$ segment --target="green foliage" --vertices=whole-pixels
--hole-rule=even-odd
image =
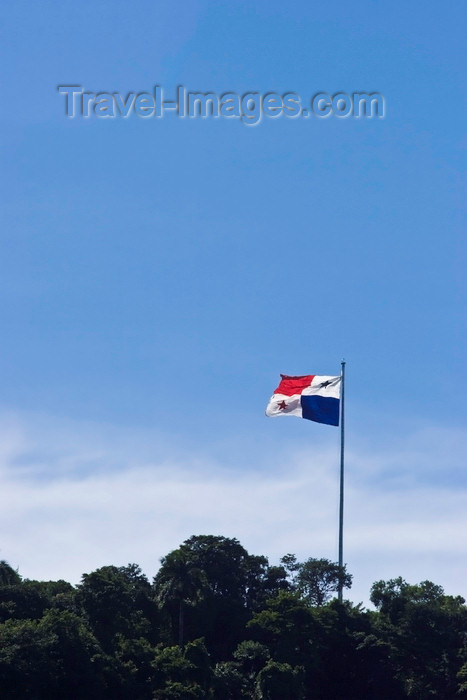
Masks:
[[[270,660],[264,668],[259,672],[256,683],[256,691],[258,700],[300,700],[305,697],[302,680],[303,676],[303,670],[299,667],[293,667],[287,663],[281,663]]]
[[[0,586],[11,585],[15,585],[19,584],[22,580],[18,572],[11,567],[5,560],[0,560]]]
[[[193,680],[197,682],[204,691],[207,692],[211,684],[213,673],[211,666],[210,657],[203,639],[197,639],[187,644],[184,653],[185,658],[191,665],[193,669],[190,676]]]
[[[311,558],[300,564],[292,553],[283,557],[280,566],[270,566],[266,557],[250,555],[236,539],[205,535],[191,537],[163,559],[152,586],[137,565],[103,567],[84,575],[77,589],[63,581],[26,581],[5,562],[0,562],[0,695],[7,700],[169,700],[173,699],[244,700],[418,700],[467,698],[467,610],[463,597],[446,596],[440,586],[428,581],[413,585],[400,578],[375,582],[370,593],[376,612],[332,598],[339,585],[351,586],[351,575],[329,560]]]
[[[185,626],[185,611],[187,606],[193,606],[195,602],[201,600],[208,586],[207,578],[205,572],[200,568],[199,563],[188,549],[182,547],[170,553],[161,560],[161,567],[154,580],[154,586],[157,599],[162,608],[166,608],[172,613],[172,621],[177,613],[178,635],[178,644],[183,647]]]
[[[205,693],[197,683],[191,683],[187,684],[183,683],[168,681],[163,689],[155,691],[153,698],[159,700],[201,700],[207,697]]]
[[[76,611],[74,607],[75,588],[65,581],[56,581],[42,582],[30,580],[22,580],[19,576],[19,580],[0,586],[0,623],[10,618],[19,619],[40,619],[47,609],[54,608]]]
[[[163,700],[170,698],[208,698],[211,694],[210,690],[212,675],[209,658],[202,639],[191,642],[184,650],[178,646],[157,648],[153,663],[155,692],[154,697]]]
[[[297,594],[281,591],[276,597],[269,600],[264,610],[254,614],[247,627],[256,640],[260,642],[268,648],[274,660],[294,666],[298,664],[308,664],[315,658],[316,654],[313,639],[318,630],[319,624],[315,619],[311,610],[304,601],[299,598]]]
[[[296,576],[301,566],[297,559],[296,554],[288,553],[281,558],[281,563],[285,571],[291,582],[292,587],[295,589],[296,580]]]
[[[447,700],[455,695],[459,687],[460,659],[465,658],[465,643],[467,636],[467,610],[461,597],[446,596],[441,587],[429,581],[425,581],[417,585],[408,584],[401,577],[387,582],[379,581],[372,586],[371,599],[380,612],[377,622],[378,634],[392,647],[392,656],[396,669],[396,675],[403,685],[407,698],[434,697]]]
[[[239,644],[232,657],[238,662],[243,674],[249,677],[254,677],[264,666],[270,658],[270,653],[267,646],[258,642],[246,640]]]
[[[89,574],[83,574],[82,582],[78,588],[77,601],[82,608],[94,633],[107,654],[113,651],[119,635],[133,639],[144,638],[154,642],[154,629],[157,618],[157,608],[152,596],[150,584],[135,564],[125,567],[105,566]]]
[[[286,585],[285,572],[282,567],[269,567],[267,558],[249,554],[235,538],[201,535],[191,537],[161,560],[161,567],[154,580],[156,596],[162,607],[169,610],[173,629],[178,629],[178,641],[181,646],[185,640],[203,637],[209,651],[216,661],[227,658],[242,639],[245,626],[253,610],[260,609],[266,599]],[[174,633],[171,641],[175,641]]]
[[[340,585],[344,588],[351,588],[352,577],[346,570],[345,566],[341,567],[327,559],[310,558],[300,564],[295,555],[290,553],[281,558],[281,563],[290,581],[291,589],[298,592],[303,599],[313,606],[321,606],[329,601],[333,593],[337,593]]]
[[[151,693],[153,674],[154,648],[145,638],[129,639],[119,634],[115,640],[114,665],[110,670],[110,676],[119,678],[115,692],[122,692],[123,697],[140,698],[151,698]],[[115,687],[114,683],[109,683],[109,687]]]
[[[188,678],[189,673],[194,669],[193,665],[190,661],[186,659],[183,651],[179,646],[165,647],[159,646],[156,650],[155,658],[153,662],[153,666],[156,672],[156,676],[161,683],[169,681],[174,681],[181,682]]]
[[[334,563],[327,559],[318,559],[310,558],[299,566],[296,578],[296,585],[301,597],[313,606],[321,606],[330,600],[332,594],[337,592],[340,585],[344,588],[351,588],[352,576],[346,572],[346,568]]]
[[[245,700],[252,697],[249,691],[249,684],[247,679],[241,672],[237,663],[230,661],[222,662],[216,664],[214,671],[213,687],[215,700]]]
[[[459,682],[458,693],[458,697],[467,697],[467,662],[463,664],[463,665],[457,674],[457,678]]]
[[[87,698],[91,692],[97,693],[103,689],[103,680],[99,672],[99,664],[94,662],[99,658],[100,650],[99,645],[84,621],[73,613],[53,610],[48,610],[40,620],[9,620],[0,626],[0,685],[3,697],[12,699],[29,698],[51,700],[55,698]]]

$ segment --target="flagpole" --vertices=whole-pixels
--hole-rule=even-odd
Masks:
[[[344,427],[345,429],[344,420],[344,396],[345,374],[345,363],[344,359],[341,363],[341,399],[340,432],[340,488],[339,511],[339,545],[338,561],[339,567],[343,567],[343,528],[344,506]],[[338,599],[342,604],[343,596],[343,583],[342,580],[339,584],[338,593]]]

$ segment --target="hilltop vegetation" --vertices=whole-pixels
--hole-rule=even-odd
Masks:
[[[428,581],[413,586],[402,579],[375,582],[370,593],[375,612],[334,598],[340,582],[345,589],[351,587],[351,574],[326,559],[312,559],[299,563],[293,554],[284,555],[280,566],[270,566],[266,557],[250,555],[236,539],[214,536],[193,536],[163,558],[158,572],[151,583],[136,564],[103,567],[84,575],[76,588],[64,581],[34,581],[24,579],[5,562],[0,562],[0,696],[6,700],[154,700],[210,699],[217,700],[396,700],[406,698],[443,700],[467,697],[467,609],[463,598],[445,595],[442,588]]]

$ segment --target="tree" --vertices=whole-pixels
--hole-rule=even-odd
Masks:
[[[166,606],[170,607],[174,602],[178,610],[178,643],[181,648],[184,644],[185,608],[201,598],[207,585],[205,574],[198,565],[198,562],[194,562],[190,552],[182,548],[173,551],[161,559],[161,567],[154,580],[157,599],[162,607]]]
[[[250,555],[236,539],[205,535],[191,537],[161,560],[161,567],[152,586],[136,564],[103,567],[83,576],[77,589],[64,581],[25,581],[5,562],[0,562],[0,695],[11,700],[159,700],[288,700],[426,700],[430,697],[445,700],[467,696],[467,609],[463,598],[444,595],[443,588],[427,580],[413,586],[400,578],[374,583],[371,592],[374,612],[331,597],[340,585],[350,586],[351,576],[327,559],[309,559],[301,564],[293,554],[284,556],[280,566],[270,567],[266,557]]]
[[[380,612],[377,622],[378,635],[390,645],[392,658],[397,676],[403,684],[407,698],[421,698],[432,696],[442,700],[449,700],[455,696],[459,686],[459,675],[466,650],[465,643],[467,632],[467,610],[464,599],[459,596],[455,597],[445,595],[442,587],[426,580],[416,585],[409,584],[400,577],[387,581],[379,581],[374,584],[371,591],[371,600]]]
[[[273,660],[293,666],[298,665],[312,665],[319,662],[317,646],[314,641],[319,634],[320,622],[315,619],[312,609],[295,593],[281,591],[275,598],[270,599],[263,610],[254,614],[252,618],[247,624],[247,628],[254,639],[267,647]]]
[[[250,640],[245,640],[239,644],[232,657],[239,663],[243,673],[252,678],[257,674],[270,658],[270,653],[268,648],[266,645]]]
[[[206,690],[201,686],[205,684],[206,674],[210,675],[210,671],[207,667],[207,653],[201,640],[188,644],[185,650],[179,646],[169,647],[159,647],[156,651],[155,659],[153,663],[155,692],[153,696],[159,700],[185,700],[208,697]],[[200,666],[194,663],[194,658],[199,662]],[[197,681],[201,680],[201,684]]]
[[[157,617],[157,605],[152,599],[151,587],[147,579],[136,565],[129,565],[125,567],[104,566],[89,574],[83,574],[81,583],[78,587],[77,601],[81,606],[95,634],[106,652],[110,653],[114,650],[118,635],[122,635],[130,640],[142,637],[154,642]]]
[[[90,697],[105,697],[99,661],[101,651],[97,641],[83,620],[73,613],[50,610],[39,620],[9,620],[0,626],[0,684],[2,696],[11,700],[30,698],[34,700],[66,700],[71,697],[77,700],[84,700]]]
[[[348,600],[341,603],[335,598],[326,605],[313,607],[311,611],[317,625],[312,641],[318,661],[307,674],[306,683],[307,697],[325,700],[332,698],[336,700],[374,700],[400,700],[404,697],[400,683],[394,679],[395,669],[390,657],[391,647],[376,634],[373,615],[358,605],[354,606]]]
[[[346,570],[345,566],[341,567],[327,559],[322,558],[320,559],[310,558],[299,565],[296,577],[296,587],[302,598],[307,601],[310,605],[321,606],[330,600],[332,594],[337,592],[341,586],[344,588],[351,588],[352,577]]]
[[[305,697],[302,683],[303,669],[299,667],[293,668],[290,664],[277,662],[270,660],[263,669],[259,672],[256,683],[257,700],[300,700]]]
[[[270,653],[267,646],[258,642],[250,640],[245,640],[239,644],[233,655],[242,676],[247,685],[245,686],[248,692],[246,697],[254,697],[255,691],[255,684],[258,674],[270,659]]]
[[[11,567],[5,560],[0,560],[0,586],[12,585],[16,585],[21,583],[21,577],[18,572]]]
[[[144,638],[129,639],[121,635],[117,635],[113,659],[108,658],[109,663],[106,672],[107,686],[115,696],[124,698],[134,698],[138,700],[150,700],[152,696],[153,665],[155,653],[155,648]]]
[[[296,575],[299,570],[301,565],[298,561],[296,555],[291,553],[288,553],[281,558],[281,563],[287,573],[288,577],[290,578],[292,587],[295,587],[296,581]]]
[[[214,670],[214,678],[213,687],[215,700],[251,700],[252,697],[247,680],[241,672],[237,663],[230,661],[226,661],[217,663]]]
[[[157,596],[163,604],[177,608],[179,619],[179,643],[186,638],[204,637],[210,653],[214,655],[216,661],[227,658],[242,639],[245,625],[254,610],[260,609],[268,597],[275,595],[280,588],[287,586],[285,570],[281,567],[269,567],[267,557],[250,555],[237,539],[220,536],[199,535],[190,537],[179,547],[161,560],[162,565],[154,580]],[[188,629],[185,618],[186,610],[190,611]]]
[[[72,585],[64,581],[47,581],[21,580],[0,587],[0,623],[10,618],[19,619],[40,619],[45,611],[50,608],[72,609],[75,591]]]

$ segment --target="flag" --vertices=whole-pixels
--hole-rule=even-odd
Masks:
[[[266,409],[266,416],[273,417],[284,415],[293,415],[320,423],[339,426],[339,413],[341,376],[321,376],[315,375],[295,376],[281,375],[281,381],[271,398]]]

